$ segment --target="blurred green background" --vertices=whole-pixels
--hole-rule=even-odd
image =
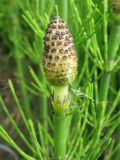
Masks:
[[[114,27],[114,23],[111,6],[111,1],[103,0],[33,0],[0,0],[0,95],[2,96],[11,115],[14,119],[21,131],[27,136],[26,129],[21,121],[21,117],[12,98],[11,97],[10,88],[8,84],[8,79],[11,79],[20,103],[27,119],[31,118],[34,122],[36,128],[38,120],[41,123],[51,136],[52,132],[50,128],[52,121],[52,113],[53,115],[49,98],[52,88],[48,83],[45,78],[42,65],[42,56],[44,52],[44,38],[45,32],[52,16],[58,15],[64,19],[68,25],[71,33],[72,33],[74,42],[78,57],[78,74],[74,84],[70,87],[72,97],[73,95],[72,107],[79,106],[79,114],[74,111],[73,119],[71,127],[73,137],[71,136],[71,141],[74,136],[75,140],[72,146],[74,147],[77,142],[78,130],[76,131],[76,127],[83,129],[81,136],[80,147],[78,147],[71,157],[76,160],[75,158],[78,152],[79,154],[78,159],[84,160],[89,158],[91,160],[98,159],[97,157],[106,160],[120,160],[120,119],[119,121],[120,113],[120,55],[119,44],[116,46],[117,50],[114,57],[109,60],[109,42],[112,31]],[[30,150],[24,145],[23,141],[19,139],[13,126],[10,122],[11,121],[0,106],[0,123],[14,139],[15,142],[27,153],[31,155]],[[20,159],[25,159],[15,151],[8,149],[11,149],[5,141],[1,137],[0,142],[0,160],[14,160],[16,153]],[[101,138],[99,141],[103,146],[96,146],[92,145],[92,139],[99,129],[100,127],[100,134],[96,134]],[[52,149],[50,149],[48,158],[54,155]],[[102,144],[102,140],[105,136],[107,141]],[[84,103],[86,99],[90,101],[88,104]],[[113,44],[116,37],[112,37]],[[115,65],[108,65],[111,61]],[[75,139],[74,134],[75,132],[77,133]],[[67,145],[71,145],[70,140]],[[96,130],[97,123],[99,127]],[[120,32],[116,32],[116,34],[120,34]],[[106,134],[110,132],[110,136]],[[87,147],[92,148],[87,150]],[[82,108],[86,106],[87,109]],[[80,125],[77,124],[81,121]],[[110,76],[108,79],[108,73]],[[105,76],[107,76],[107,81],[105,77]],[[99,107],[97,106],[102,106],[103,108]],[[93,156],[96,150],[95,156]],[[50,148],[49,144],[47,147]],[[105,105],[102,104],[103,101]],[[115,128],[113,127],[117,124]]]

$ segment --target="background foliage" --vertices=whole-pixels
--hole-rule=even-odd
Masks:
[[[73,85],[69,86],[71,97],[71,103],[69,115],[71,119],[71,123],[69,131],[67,153],[69,160],[96,160],[100,159],[109,160],[113,159],[118,160],[120,159],[120,91],[120,58],[119,41],[115,35],[120,35],[119,26],[116,30],[111,11],[111,1],[103,0],[102,1],[96,0],[60,0],[23,0],[0,0],[0,70],[1,76],[0,80],[1,86],[0,93],[2,97],[0,100],[0,153],[0,159],[9,159],[26,159],[31,160],[40,159],[47,160],[54,157],[53,142],[53,123],[52,119],[53,115],[49,98],[52,92],[52,88],[48,83],[45,78],[42,66],[42,56],[44,52],[44,34],[51,17],[55,15],[59,15],[66,20],[72,33],[74,42],[78,57],[78,74]],[[114,57],[111,52],[114,47]],[[6,151],[10,154],[6,155]]]

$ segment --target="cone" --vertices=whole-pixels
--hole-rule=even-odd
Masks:
[[[75,78],[77,71],[77,61],[76,52],[74,46],[72,37],[66,24],[61,18],[57,17],[53,17],[52,21],[51,22],[48,26],[44,40],[45,48],[45,50],[43,60],[44,69],[47,80],[54,86],[65,86],[72,82]]]

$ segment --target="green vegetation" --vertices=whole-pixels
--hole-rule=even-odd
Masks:
[[[6,159],[7,154],[5,154],[6,148],[10,148],[9,153],[9,160],[13,159],[17,155],[18,159],[35,160],[63,159],[74,160],[120,160],[120,73],[120,33],[119,12],[120,0],[106,0],[50,0],[0,0],[0,71],[1,75],[0,82],[5,84],[5,90],[0,87],[0,159]],[[46,79],[43,67],[44,39],[48,25],[52,16],[59,16],[66,21],[72,35],[78,59],[78,69],[76,78],[73,83],[68,85],[69,102],[60,104],[56,104],[58,95],[63,97],[63,91],[58,88],[53,87]],[[7,90],[11,91],[6,98],[3,92]],[[7,75],[9,71],[12,76]],[[115,6],[112,11],[112,4]],[[5,81],[3,75],[7,77]],[[58,111],[62,108],[62,112]]]

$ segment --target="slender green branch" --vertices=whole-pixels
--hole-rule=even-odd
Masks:
[[[107,55],[108,59],[107,61],[108,69],[107,67],[108,73],[105,73],[101,78],[100,88],[99,97],[99,101],[105,101],[106,103],[108,94],[110,79],[111,75],[111,71],[110,73],[112,66],[112,65],[114,61],[114,59],[116,55],[118,48],[120,44],[120,25],[119,25],[115,23],[113,25],[111,34],[110,39],[108,45],[108,52],[107,50],[108,56]]]
[[[19,60],[19,58],[16,62],[17,66],[18,75],[17,75],[20,81],[20,89],[22,100],[22,104],[25,112],[28,118],[29,116],[30,118],[30,114],[31,112],[29,106],[29,102],[27,94],[26,86],[25,86],[24,71],[24,66],[22,60],[24,59]]]
[[[103,128],[104,117],[106,109],[106,105],[108,97],[108,93],[109,89],[111,76],[112,72],[111,73],[112,69],[112,66],[114,62],[115,57],[120,44],[120,27],[119,23],[114,22],[113,24],[111,33],[109,41],[107,47],[108,45],[107,50],[107,59],[105,59],[105,64],[106,64],[105,68],[105,72],[101,78],[99,92],[99,99],[100,105],[98,105],[99,109],[99,113],[98,124],[97,132],[96,137],[97,135],[97,140],[99,139],[101,131]]]
[[[104,44],[104,57],[106,62],[107,58],[107,49],[108,45],[107,40],[108,42],[107,37],[108,39],[107,33],[107,29],[108,31],[107,26],[108,21],[107,20],[108,16],[107,11],[108,13],[108,0],[104,0],[104,4],[103,2],[104,6],[104,10],[103,19],[103,30]]]
[[[39,109],[40,113],[40,118],[47,133],[48,127],[47,119],[48,115],[48,99],[46,95],[44,94],[40,96],[40,111]],[[41,65],[39,69],[40,79],[44,87],[46,87],[46,84],[45,81],[46,83],[45,78],[43,72],[42,68],[41,70]],[[45,132],[44,135],[44,143],[45,145],[49,142],[47,142],[47,137]]]

